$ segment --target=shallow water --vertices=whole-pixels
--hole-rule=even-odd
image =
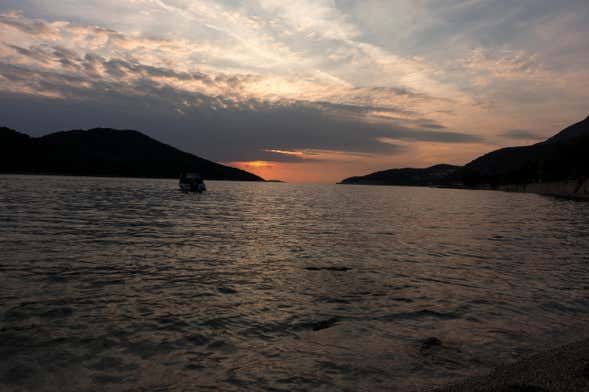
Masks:
[[[406,390],[436,385],[485,371],[503,361],[577,338],[589,325],[589,204],[529,194],[419,188],[208,182],[209,191],[201,195],[179,193],[176,181],[162,180],[18,176],[0,176],[0,390],[102,390],[109,391],[146,390]]]

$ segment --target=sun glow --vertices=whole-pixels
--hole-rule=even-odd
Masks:
[[[272,165],[268,162],[264,161],[252,161],[250,162],[246,162],[245,165],[257,168],[264,167],[269,167]]]
[[[243,162],[233,162],[229,163],[230,165],[237,166],[243,168],[247,167],[250,168],[267,168],[272,167],[273,163],[265,161],[247,161]]]

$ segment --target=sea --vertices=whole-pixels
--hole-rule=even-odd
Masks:
[[[207,181],[208,191],[201,194],[181,193],[176,180],[4,175],[0,177],[0,391],[416,391],[455,382],[469,376],[484,374],[500,364],[589,335],[589,203],[530,194],[450,189]]]

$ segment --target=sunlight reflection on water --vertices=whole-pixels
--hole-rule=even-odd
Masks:
[[[584,203],[526,194],[418,188],[207,182],[208,191],[202,195],[179,193],[176,181],[164,180],[17,176],[0,176],[0,301],[0,390],[118,390],[168,388],[172,390],[312,390],[405,390],[445,382],[481,372],[523,353],[574,339],[577,332],[589,327],[589,210]],[[430,337],[440,338],[441,345],[427,343]]]

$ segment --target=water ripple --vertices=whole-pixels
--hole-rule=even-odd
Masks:
[[[20,176],[0,176],[0,389],[9,391],[146,390],[410,390],[477,374],[526,352],[573,339],[589,327],[589,211],[586,204],[527,194],[414,188],[209,182],[207,194],[194,195],[177,192],[175,181],[159,180]]]

